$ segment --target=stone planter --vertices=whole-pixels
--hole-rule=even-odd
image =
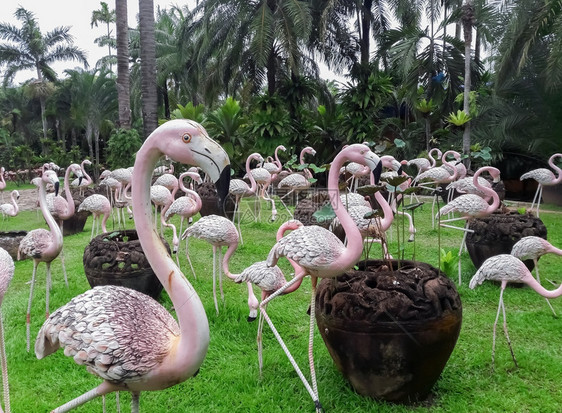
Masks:
[[[201,216],[216,215],[225,216],[231,220],[233,219],[235,203],[233,197],[229,195],[226,199],[225,204],[225,209],[223,212],[219,207],[218,202],[218,198],[216,193],[216,189],[213,183],[203,183],[195,188],[200,197],[202,202],[200,213]]]
[[[532,214],[521,214],[512,211],[507,213],[501,212],[496,212],[486,217],[472,220],[468,227],[475,232],[467,234],[466,242],[466,246],[474,266],[478,269],[486,259],[499,254],[509,254],[514,244],[522,238],[526,236],[536,236],[547,239],[547,230],[543,222]],[[532,260],[526,260],[526,265],[531,270],[534,265]]]
[[[140,244],[136,230],[126,230],[104,233],[94,238],[86,247],[84,252],[83,261],[86,276],[91,287],[102,285],[117,285],[127,287],[157,298],[163,288],[147,260]],[[171,253],[168,243],[162,239],[169,254]]]
[[[425,399],[443,370],[454,348],[460,331],[462,319],[462,307],[460,298],[452,281],[429,264],[403,261],[399,270],[396,261],[372,260],[367,262],[367,271],[350,270],[336,279],[323,279],[318,287],[316,305],[316,319],[322,337],[337,367],[359,394],[390,402],[410,403]]]
[[[27,235],[27,231],[9,231],[7,232],[0,232],[0,247],[7,251],[10,255],[14,261],[17,260],[17,253],[21,240]],[[21,258],[27,258],[26,256]]]

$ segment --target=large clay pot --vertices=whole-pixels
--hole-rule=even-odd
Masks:
[[[514,244],[522,238],[528,236],[536,236],[547,239],[547,230],[541,219],[529,213],[523,214],[512,211],[510,212],[496,212],[486,217],[473,220],[469,223],[469,229],[473,230],[473,233],[468,233],[466,239],[466,246],[474,266],[478,269],[486,259],[499,254],[509,254]],[[534,265],[532,260],[526,260],[526,265],[531,271]]]
[[[323,339],[337,367],[359,394],[390,402],[409,403],[425,399],[445,366],[454,348],[461,328],[462,310],[460,298],[452,281],[442,273],[428,264],[403,260],[398,270],[396,261],[371,260],[367,262],[367,271],[350,270],[336,279],[324,279],[318,286],[316,305],[316,320]]]
[[[131,288],[157,298],[163,288],[147,260],[140,244],[136,230],[125,230],[105,233],[94,238],[86,247],[84,252],[83,261],[86,276],[91,287],[102,285],[117,285]],[[170,255],[171,251],[167,242],[161,238]]]
[[[13,260],[17,260],[17,253],[21,240],[27,235],[27,231],[9,231],[7,232],[0,232],[0,247],[7,251],[9,253]]]
[[[200,213],[201,216],[216,215],[225,216],[231,220],[233,218],[235,203],[233,197],[229,195],[226,199],[224,209],[224,211],[219,207],[218,198],[214,184],[205,182],[195,188],[200,197],[202,202]]]

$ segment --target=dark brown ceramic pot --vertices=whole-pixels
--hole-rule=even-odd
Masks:
[[[27,235],[27,231],[9,231],[7,232],[0,232],[0,246],[4,249],[9,253],[13,260],[17,260],[17,253],[21,240]],[[25,256],[21,258],[26,258]]]
[[[94,238],[86,247],[84,252],[83,261],[86,276],[91,287],[102,285],[117,285],[127,287],[157,298],[162,291],[163,287],[150,266],[140,244],[136,230],[126,230],[104,233]],[[170,255],[171,251],[167,242],[161,238]]]
[[[529,213],[523,214],[513,212],[496,212],[486,217],[473,220],[469,223],[469,228],[475,232],[467,234],[466,242],[466,246],[472,261],[475,267],[479,268],[486,259],[499,254],[507,254],[511,253],[513,245],[522,238],[528,236],[536,236],[547,239],[547,230],[541,219]],[[527,260],[525,263],[530,270],[534,267],[533,260]]]
[[[462,307],[460,298],[453,282],[442,273],[428,264],[403,260],[398,270],[396,261],[371,260],[366,263],[365,270],[351,270],[335,279],[324,279],[318,286],[316,305],[316,319],[322,337],[337,367],[359,394],[390,402],[409,403],[425,399],[444,368],[454,348],[460,331],[462,318]]]

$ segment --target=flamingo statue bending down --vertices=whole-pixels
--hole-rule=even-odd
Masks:
[[[537,281],[540,283],[540,279],[538,265],[538,259],[543,255],[551,253],[562,256],[562,249],[555,247],[546,240],[536,236],[525,236],[513,245],[511,252],[512,255],[524,261],[525,260],[532,259],[534,263],[535,273]],[[555,316],[557,315],[549,300],[545,298],[546,301]]]
[[[14,217],[18,215],[19,209],[17,202],[20,196],[19,192],[16,190],[12,190],[10,198],[12,203],[8,203],[0,205],[0,212],[4,218],[7,216]]]
[[[233,274],[229,271],[228,264],[228,260],[223,260],[223,270],[228,277],[238,283],[247,282],[249,289],[254,284],[260,288],[262,292],[261,297],[262,301],[277,290],[284,286],[287,282],[283,273],[280,268],[276,265],[272,267],[268,266],[266,261],[260,261],[253,264],[245,269],[239,274]],[[257,341],[258,347],[258,361],[260,376],[263,368],[262,345],[263,315],[266,311],[266,307],[262,309],[258,323]],[[297,220],[289,220],[281,225],[277,231],[276,240],[279,241],[287,230],[295,230],[303,226],[301,222]],[[250,302],[251,296],[249,296],[250,315],[248,321],[255,321],[258,306],[257,299],[253,302]],[[283,292],[285,294],[292,292],[299,288],[303,278],[301,278],[301,282],[297,282]],[[301,269],[294,261],[289,260],[296,272]],[[294,363],[293,365],[297,369],[299,368]]]
[[[51,170],[46,170],[41,177],[41,182],[39,188],[39,198],[40,206],[43,216],[49,227],[49,230],[41,228],[30,231],[21,241],[18,250],[18,260],[20,260],[23,254],[33,258],[33,270],[30,288],[30,293],[26,317],[26,335],[27,337],[26,348],[29,353],[30,345],[30,314],[37,269],[38,264],[45,261],[47,270],[46,281],[46,317],[49,317],[49,295],[51,284],[51,263],[60,253],[62,249],[63,241],[62,231],[49,211],[46,204],[46,184],[53,184],[55,188],[55,195],[58,194],[59,185],[59,181],[55,172]]]
[[[485,172],[489,172],[492,177],[494,182],[499,182],[500,178],[500,171],[494,167],[486,166],[477,170],[473,177],[473,186],[492,199],[492,203],[490,204],[480,196],[473,194],[464,194],[454,199],[439,210],[435,217],[436,220],[441,216],[454,211],[461,213],[462,217],[453,218],[440,221],[440,226],[465,231],[459,248],[458,259],[458,266],[459,286],[461,283],[461,256],[466,240],[467,232],[474,232],[468,228],[470,220],[492,214],[500,206],[500,200],[498,195],[493,189],[480,185],[478,180],[480,175]],[[459,220],[466,220],[465,227],[462,228],[446,224],[446,223]]]
[[[273,162],[264,162],[263,167],[264,168],[271,174],[271,181],[273,181],[276,177],[282,170],[282,164],[279,159],[278,154],[278,150],[286,151],[286,150],[285,146],[281,145],[280,145],[276,147],[274,154],[274,158],[275,158]],[[270,158],[269,156],[268,159]]]
[[[213,246],[213,296],[217,316],[219,311],[216,293],[216,274],[218,266],[219,278],[219,286],[222,299],[224,303],[224,295],[222,287],[222,269],[221,262],[223,261],[222,254],[222,247],[227,245],[227,251],[224,258],[225,261],[231,256],[238,247],[239,235],[235,225],[228,219],[224,217],[216,215],[208,215],[201,218],[196,222],[185,230],[181,237],[182,240],[191,236],[195,238],[201,239],[209,243]]]
[[[148,137],[137,154],[132,184],[133,212],[139,239],[147,259],[169,296],[177,314],[178,321],[159,303],[146,295],[131,289],[115,286],[102,286],[96,287],[72,299],[69,303],[55,311],[43,325],[35,343],[35,354],[40,360],[63,346],[65,355],[73,357],[76,363],[87,366],[88,371],[104,379],[100,385],[54,410],[59,413],[66,412],[95,398],[116,391],[130,391],[132,395],[132,413],[138,412],[140,391],[161,390],[182,382],[196,374],[206,355],[209,343],[209,327],[204,308],[196,292],[169,255],[152,223],[152,212],[149,189],[153,168],[164,153],[181,163],[201,166],[216,184],[220,203],[226,198],[230,173],[229,159],[222,147],[210,138],[202,126],[192,121],[182,119],[169,121],[158,128]]]
[[[287,283],[260,303],[260,312],[273,299],[281,294],[295,283],[301,282],[303,277],[310,274],[312,283],[310,314],[309,359],[312,387],[308,382],[300,370],[296,369],[297,373],[314,402],[317,410],[321,410],[317,388],[313,357],[313,334],[315,322],[315,317],[314,313],[317,278],[333,278],[343,273],[354,266],[362,253],[363,242],[361,234],[340,200],[338,184],[338,177],[340,169],[346,161],[351,161],[366,165],[375,172],[377,182],[382,168],[380,160],[365,144],[352,144],[341,150],[332,163],[328,177],[328,190],[334,194],[330,198],[332,207],[344,230],[347,238],[347,247],[333,233],[319,226],[305,226],[292,232],[277,242],[270,251],[266,263],[271,267],[275,266],[281,256],[294,260],[300,269],[292,280]],[[264,317],[289,359],[293,360],[292,356],[266,313]]]
[[[548,163],[552,169],[554,169],[558,175],[557,178],[551,170],[544,168],[540,168],[527,172],[520,177],[520,180],[531,178],[538,182],[538,186],[534,196],[530,210],[532,211],[535,206],[536,201],[536,216],[539,217],[540,202],[542,197],[542,192],[543,186],[551,186],[559,184],[562,180],[562,169],[554,164],[554,160],[557,158],[562,158],[562,153],[558,153],[550,156]]]
[[[230,186],[229,191],[235,198],[235,207],[233,215],[237,222],[237,225],[240,241],[243,245],[243,240],[240,225],[241,218],[240,207],[240,202],[241,198],[255,195],[257,190],[257,183],[252,174],[251,173],[250,164],[252,159],[255,159],[259,162],[263,162],[263,157],[257,153],[253,153],[246,158],[245,169],[251,184],[250,186],[241,179],[234,179],[230,181]]]
[[[99,232],[99,228],[100,216],[103,215],[103,218],[101,222],[102,232],[106,234],[107,230],[106,223],[111,212],[111,205],[109,200],[104,195],[98,194],[94,194],[85,198],[79,206],[78,208],[78,212],[85,211],[91,212],[93,216],[91,236],[90,240],[92,240],[94,236],[94,227],[97,236]]]
[[[0,249],[0,308],[5,294],[13,277],[15,268],[13,260],[9,253],[1,247]],[[4,406],[6,413],[10,413],[11,409],[10,406],[9,387],[7,365],[7,361],[5,347],[4,330],[3,326],[2,313],[0,309],[0,360],[2,375]],[[0,412],[2,412],[1,407]]]
[[[535,279],[522,261],[510,254],[501,254],[489,258],[483,263],[471,280],[469,286],[472,289],[481,284],[486,280],[501,281],[501,288],[498,309],[493,328],[492,367],[494,366],[495,352],[496,327],[501,309],[503,313],[503,328],[515,366],[518,367],[516,359],[510,341],[507,327],[506,314],[503,298],[503,294],[508,282],[521,283],[526,284],[542,296],[546,298],[556,298],[562,295],[562,285],[554,290],[547,290]]]

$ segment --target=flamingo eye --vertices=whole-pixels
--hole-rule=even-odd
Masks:
[[[190,133],[186,132],[182,135],[182,139],[184,143],[189,143],[191,141],[192,137],[192,135]]]

